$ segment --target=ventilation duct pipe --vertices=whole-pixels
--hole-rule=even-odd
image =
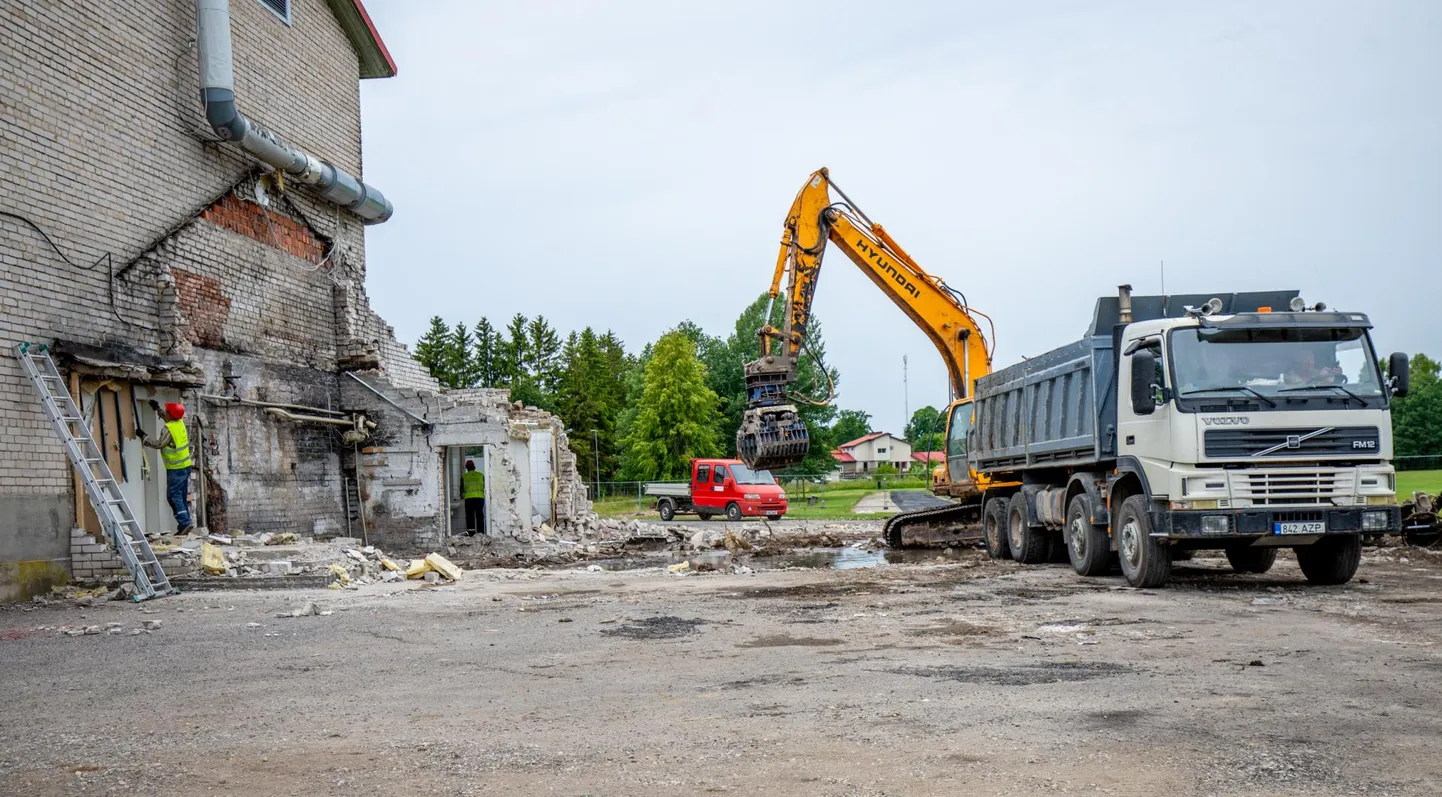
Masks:
[[[288,143],[272,132],[249,119],[237,109],[234,94],[233,65],[228,0],[196,0],[197,17],[200,90],[208,122],[222,139],[234,143],[263,162],[314,188],[322,198],[350,210],[368,224],[385,222],[392,215],[393,207],[380,191],[343,170]]]

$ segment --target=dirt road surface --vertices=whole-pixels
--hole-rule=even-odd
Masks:
[[[943,564],[885,564],[869,569],[670,574],[658,567],[626,571],[472,570],[456,586],[378,585],[355,591],[312,590],[195,592],[138,606],[124,604],[0,611],[0,794],[35,794],[858,795],[1058,794],[1429,795],[1442,793],[1441,561],[1396,551],[1368,555],[1359,581],[1341,588],[1309,588],[1288,556],[1267,576],[1233,577],[1216,558],[1178,563],[1174,587],[1130,590],[1118,578],[1080,580],[1066,566],[1024,567],[965,550]],[[57,626],[121,623],[118,635],[64,636]],[[276,618],[308,600],[330,615]],[[133,636],[123,633],[158,618],[161,630]]]

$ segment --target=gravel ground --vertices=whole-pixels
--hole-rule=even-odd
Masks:
[[[944,563],[885,564],[867,569],[670,575],[661,568],[471,571],[455,586],[375,585],[359,589],[196,592],[144,604],[0,610],[0,794],[731,794],[842,795],[1066,794],[1427,795],[1442,793],[1442,703],[1437,694],[1441,559],[1396,550],[1369,554],[1358,582],[1341,588],[1308,588],[1290,556],[1265,576],[1232,577],[1217,558],[1178,563],[1174,586],[1161,590],[1128,590],[1118,577],[1082,580],[1064,566],[1024,567],[966,550]],[[163,622],[153,633],[66,637],[55,627],[116,622],[127,632],[149,619]],[[276,614],[308,602],[331,614],[280,619]]]

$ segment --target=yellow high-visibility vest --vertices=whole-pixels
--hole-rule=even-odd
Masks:
[[[485,487],[485,479],[484,474],[478,471],[466,471],[462,475],[463,499],[486,498]]]
[[[162,449],[162,459],[167,470],[177,470],[192,467],[192,461],[187,430],[183,420],[172,420],[165,424],[171,435],[172,445]]]

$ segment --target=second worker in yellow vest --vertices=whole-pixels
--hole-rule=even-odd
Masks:
[[[485,475],[477,471],[473,460],[468,459],[465,464],[465,470],[461,478],[462,497],[465,506],[466,532],[469,536],[473,536],[478,532],[485,535]]]

